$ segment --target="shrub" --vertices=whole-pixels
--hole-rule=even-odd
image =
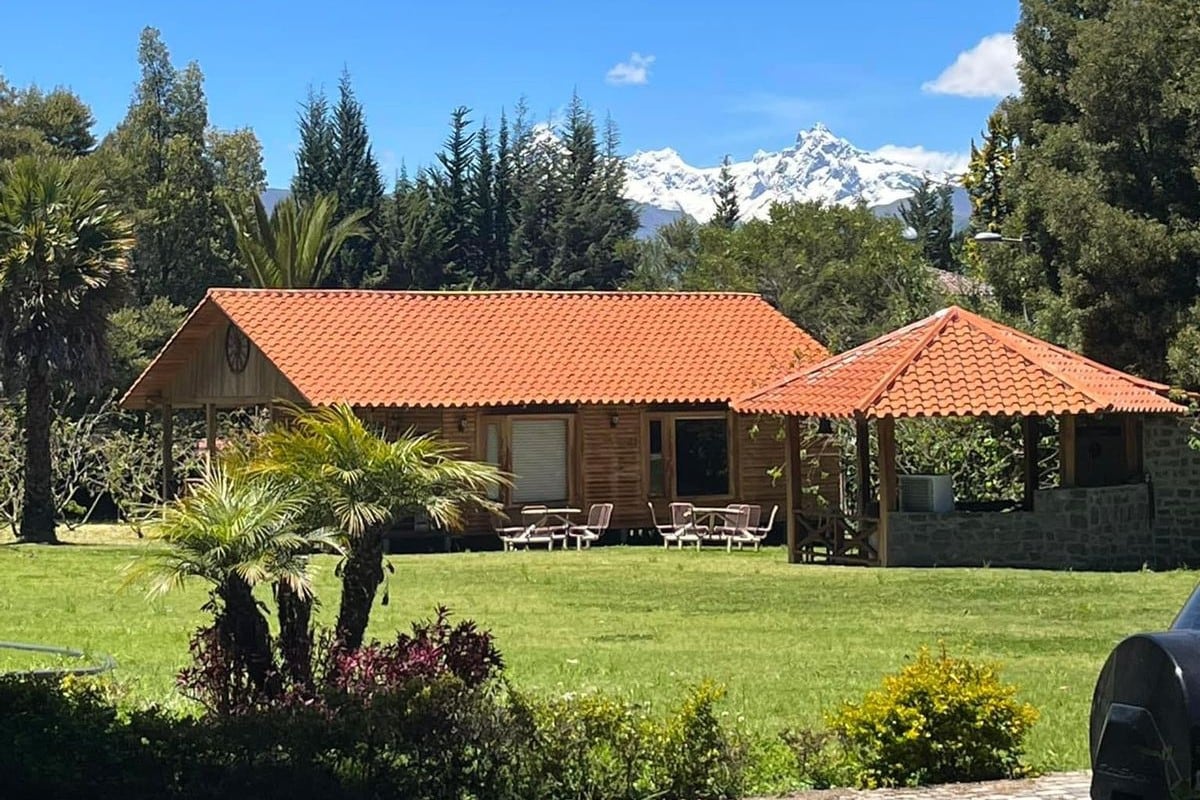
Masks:
[[[896,674],[885,678],[882,689],[871,691],[860,704],[846,704],[830,718],[830,727],[860,766],[858,782],[865,787],[977,781],[1016,777],[1023,773],[1022,757],[1024,737],[1038,716],[1033,706],[1016,701],[1016,687],[1000,682],[997,666],[951,657],[944,652],[934,657],[927,647],[921,649],[913,662]]]
[[[859,766],[847,752],[840,739],[831,730],[799,728],[783,730],[780,736],[792,757],[794,773],[802,786],[813,789],[826,789],[856,784],[859,774]]]
[[[490,632],[479,630],[473,621],[464,620],[452,625],[448,608],[438,606],[434,618],[413,623],[411,634],[401,634],[390,644],[373,641],[355,649],[341,648],[330,631],[321,635],[313,651],[312,684],[287,684],[278,678],[285,674],[278,641],[273,642],[273,663],[269,670],[273,679],[267,682],[273,693],[263,693],[224,648],[214,626],[199,629],[190,640],[192,664],[180,671],[177,683],[182,692],[215,714],[240,714],[272,708],[315,707],[330,709],[372,702],[375,697],[402,691],[409,682],[454,678],[468,688],[477,688],[500,676],[504,663]]]
[[[714,708],[724,692],[707,682],[689,692],[677,710],[657,719],[646,707],[593,692],[539,702],[527,699],[537,731],[535,781],[538,798],[577,798],[581,800],[633,800],[637,798],[662,798],[666,800],[716,800],[739,797],[743,783],[745,749],[739,735],[723,726]]]

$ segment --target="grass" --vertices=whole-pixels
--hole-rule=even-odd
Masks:
[[[673,699],[683,686],[711,676],[729,687],[726,710],[766,737],[787,726],[819,721],[821,712],[874,686],[921,645],[943,642],[950,651],[1003,662],[1005,674],[1043,714],[1029,743],[1032,762],[1047,770],[1087,767],[1087,717],[1094,680],[1111,646],[1131,632],[1166,627],[1195,584],[1193,573],[1069,573],[994,569],[892,570],[788,566],[781,551],[734,553],[603,547],[589,552],[394,556],[388,605],[375,607],[371,633],[385,638],[441,603],[495,631],[513,680],[519,687],[554,693],[601,687],[638,699]],[[67,537],[78,544],[68,547],[0,546],[0,639],[63,645],[116,656],[118,679],[137,699],[178,705],[172,675],[186,660],[188,634],[204,620],[202,585],[149,602],[138,588],[122,589],[121,568],[145,549],[117,529],[87,528]],[[330,619],[338,598],[332,558],[316,564],[323,618]],[[0,652],[0,669],[29,667],[29,657]]]

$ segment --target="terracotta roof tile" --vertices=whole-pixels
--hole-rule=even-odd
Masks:
[[[739,411],[834,417],[1033,415],[1117,412],[1142,413],[1181,413],[1186,410],[1165,398],[1166,386],[1129,375],[957,307],[950,307],[928,318],[809,367],[734,402]]]
[[[725,293],[510,292],[416,292],[214,289],[122,401],[128,407],[140,407],[168,382],[199,335],[185,328],[228,316],[312,404],[343,402],[367,406],[450,406],[526,404],[724,402],[828,354],[819,343],[756,295]]]

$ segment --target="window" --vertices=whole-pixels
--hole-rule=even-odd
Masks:
[[[674,420],[675,496],[685,497],[726,495],[730,492],[728,428],[726,418],[682,419]]]
[[[497,421],[485,422],[484,461],[489,464],[503,468],[501,449],[501,423]],[[501,499],[501,485],[492,485],[487,492],[487,496],[490,500],[497,501]]]
[[[565,502],[569,498],[567,474],[568,458],[568,420],[561,418],[526,418],[512,417],[510,422],[511,452],[511,470],[514,475],[514,486],[511,493],[512,504]]]
[[[649,484],[648,488],[650,497],[662,497],[666,495],[666,475],[663,440],[663,421],[659,419],[652,419],[648,421],[649,429],[648,434],[649,448]]]

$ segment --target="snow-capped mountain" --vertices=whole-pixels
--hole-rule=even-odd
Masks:
[[[765,217],[771,203],[798,200],[850,205],[861,201],[883,213],[895,213],[901,201],[911,196],[926,176],[939,183],[951,177],[957,184],[957,176],[939,175],[888,156],[863,150],[832,133],[826,126],[819,124],[798,134],[795,144],[777,152],[757,151],[749,161],[731,163],[730,169],[735,181],[742,220]],[[626,197],[638,204],[643,219],[643,233],[684,214],[702,222],[712,217],[721,167],[695,167],[686,163],[675,150],[669,149],[639,151],[626,159]],[[969,211],[964,192],[958,188],[955,199],[957,221],[964,222]]]

